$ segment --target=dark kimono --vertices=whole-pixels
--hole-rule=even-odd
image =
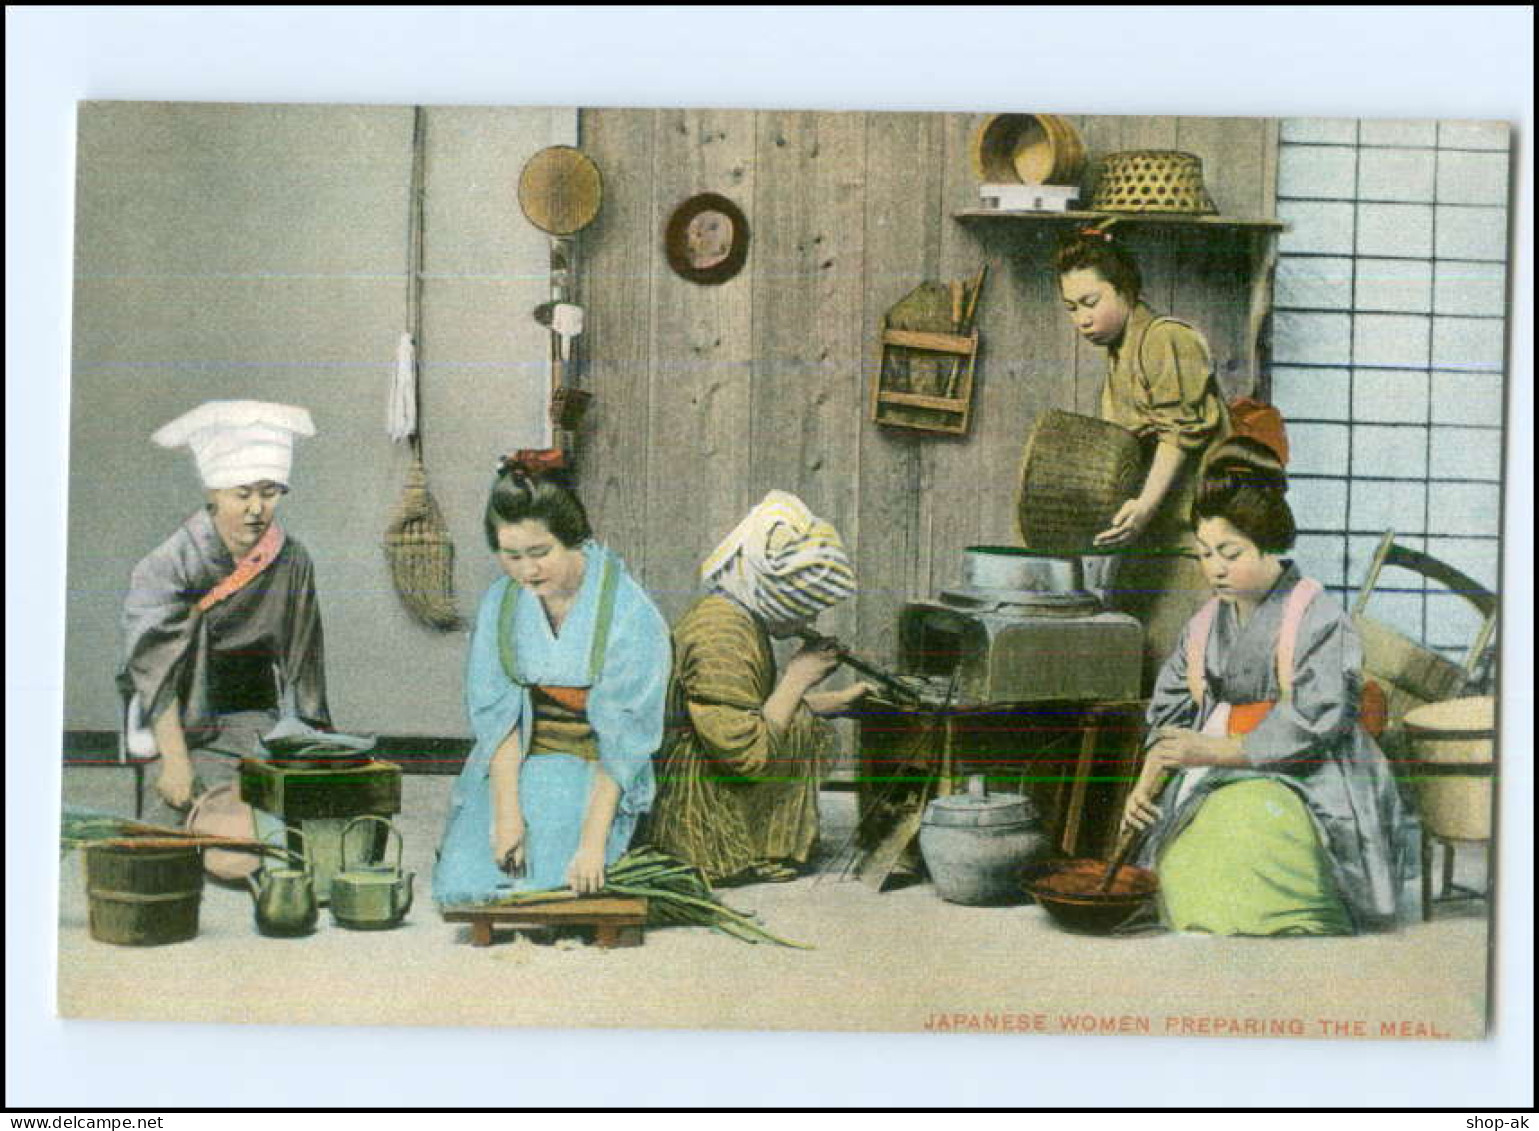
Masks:
[[[138,694],[145,725],[159,715],[173,698],[179,698],[189,746],[201,745],[217,734],[219,715],[245,710],[278,708],[319,728],[331,727],[325,689],[322,630],[310,556],[294,538],[287,538],[276,559],[243,587],[202,613],[196,607],[201,598],[235,569],[236,563],[220,538],[207,511],[199,510],[134,568],[124,606],[125,664],[119,680],[126,694]]]

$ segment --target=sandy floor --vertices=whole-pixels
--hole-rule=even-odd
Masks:
[[[772,931],[814,945],[810,952],[750,945],[703,930],[651,931],[640,949],[599,950],[569,938],[544,943],[516,935],[483,950],[468,945],[468,928],[444,923],[427,897],[429,867],[450,786],[447,777],[405,778],[406,865],[417,873],[418,904],[403,927],[389,932],[349,932],[329,922],[308,938],[278,941],[255,934],[249,895],[209,884],[203,900],[200,935],[185,943],[140,950],[91,940],[79,853],[66,858],[60,877],[59,1009],[65,1017],[216,1022],[920,1031],[926,1028],[1109,1032],[1231,1036],[1473,1038],[1483,1035],[1487,957],[1484,904],[1447,905],[1429,925],[1411,915],[1401,931],[1374,937],[1313,940],[1226,940],[1164,935],[1124,939],[1089,938],[1060,932],[1038,907],[970,908],[943,903],[927,883],[881,894],[832,876],[729,890],[728,903],[760,913]],[[121,771],[72,769],[65,773],[66,800],[125,812],[130,776]],[[852,816],[850,795],[829,795],[824,809],[827,837],[837,843]],[[1483,885],[1481,853],[1466,851],[1460,880]]]

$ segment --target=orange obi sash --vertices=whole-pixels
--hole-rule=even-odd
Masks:
[[[547,698],[569,711],[578,714],[586,714],[590,688],[584,687],[568,687],[544,685],[531,685],[531,691]]]
[[[1257,728],[1275,704],[1272,700],[1260,702],[1230,705],[1227,729],[1228,735],[1232,736],[1248,734]]]

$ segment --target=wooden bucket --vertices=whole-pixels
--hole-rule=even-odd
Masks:
[[[1492,811],[1491,768],[1494,759],[1495,703],[1491,697],[1470,697],[1429,704],[1410,711],[1404,719],[1405,733],[1415,760],[1426,765],[1418,768],[1414,778],[1424,827],[1433,835],[1448,840],[1479,841],[1490,840]],[[1470,773],[1440,771],[1443,766],[1472,768]]]
[[[1050,409],[1038,418],[1025,447],[1017,499],[1018,526],[1025,548],[1041,553],[1068,556],[1094,552],[1094,536],[1108,528],[1119,506],[1140,492],[1144,475],[1143,447],[1132,432],[1108,421]]]
[[[85,856],[85,871],[89,905],[89,932],[95,940],[119,945],[146,946],[178,942],[196,937],[204,877],[199,848],[139,848],[123,844],[88,846]]]
[[[1077,184],[1085,164],[1085,149],[1076,129],[1066,117],[1042,114],[997,114],[986,118],[972,137],[971,155],[974,173],[983,183]]]

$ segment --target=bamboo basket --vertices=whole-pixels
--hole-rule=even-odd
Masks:
[[[1204,184],[1202,160],[1195,155],[1177,151],[1140,150],[1109,154],[1104,160],[1089,210],[1099,212],[1166,213],[1197,215],[1213,214],[1218,211]]]
[[[1017,500],[1018,527],[1025,548],[1041,553],[1064,556],[1092,553],[1094,536],[1109,527],[1119,507],[1139,492],[1145,471],[1142,445],[1133,433],[1113,423],[1057,410],[1047,410],[1037,419],[1024,450]]]

